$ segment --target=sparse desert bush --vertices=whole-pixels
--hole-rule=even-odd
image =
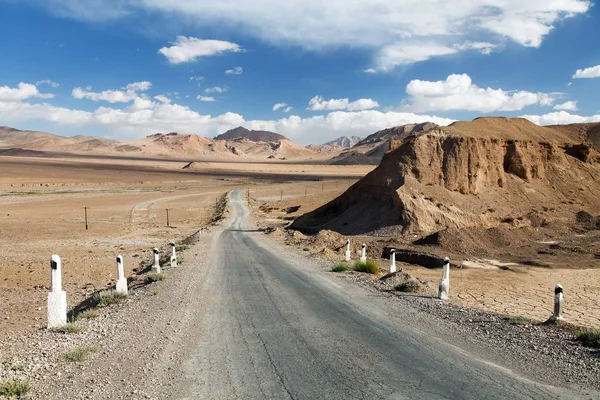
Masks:
[[[0,383],[0,396],[4,397],[5,396],[9,398],[14,397],[19,398],[29,392],[31,388],[29,381],[14,378],[10,378],[5,380]]]
[[[365,262],[363,262],[359,260],[354,264],[354,269],[359,272],[362,272],[372,274],[378,274],[380,271],[378,266],[374,260],[368,258]]]
[[[52,331],[65,334],[78,333],[83,332],[84,328],[73,323],[68,323],[64,325],[59,327],[53,328]]]
[[[98,317],[99,317],[100,314],[98,310],[94,309],[88,309],[79,314],[78,319],[94,319]]]
[[[414,293],[418,292],[421,288],[421,283],[418,281],[414,279],[409,279],[402,282],[395,286],[395,290],[400,292],[409,293]]]
[[[127,296],[121,293],[119,293],[115,290],[106,290],[95,294],[93,298],[93,302],[96,307],[106,307],[113,304],[117,304],[122,302]]]
[[[588,346],[600,348],[600,329],[582,328],[577,330],[576,335],[577,340]]]
[[[308,248],[303,248],[303,251],[307,252],[311,250]]]
[[[338,264],[334,264],[331,268],[331,271],[336,273],[343,272],[347,271],[349,268],[347,264],[345,263],[336,263]]]
[[[155,296],[158,295],[159,292],[158,289],[156,289],[151,293]]]
[[[530,319],[522,316],[507,316],[502,318],[508,322],[512,325],[529,325],[533,322]]]
[[[65,354],[65,360],[72,362],[80,362],[87,358],[88,356],[97,351],[97,346],[79,346],[81,347],[76,347],[71,350]]]
[[[164,280],[164,276],[162,273],[152,272],[151,271],[145,278],[145,283],[148,284]]]

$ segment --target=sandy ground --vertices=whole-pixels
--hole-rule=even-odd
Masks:
[[[552,314],[555,284],[561,283],[565,288],[565,321],[577,325],[592,327],[600,327],[600,262],[578,262],[577,254],[567,255],[557,260],[555,266],[542,268],[518,264],[511,265],[505,270],[491,266],[491,269],[473,268],[452,268],[451,275],[450,298],[456,303],[479,308],[504,315],[518,315],[527,317],[537,321],[545,321]],[[256,190],[253,194],[253,212],[262,217],[262,226],[282,226],[294,217],[315,209],[342,193],[353,181],[344,181],[339,183],[339,189],[325,184],[325,191],[321,194],[317,185],[311,185],[312,193],[305,198],[303,188],[306,184],[291,185],[285,192],[282,200],[277,190],[270,188]],[[416,277],[429,282],[431,293],[435,292],[442,273],[440,269],[430,269],[414,265],[404,265],[405,271]],[[523,246],[520,256],[535,260],[542,256],[536,253],[537,246]],[[451,253],[453,263],[460,265],[466,261],[473,260],[473,256]],[[367,242],[382,238],[362,237],[350,237],[353,243]],[[300,247],[307,248],[312,253],[320,250],[301,243]],[[341,252],[329,258],[333,260],[341,260]],[[386,268],[388,264],[387,260],[379,260],[382,267]],[[589,240],[597,242],[597,234],[593,233]],[[558,240],[567,242],[571,239],[582,239],[562,237]],[[324,255],[320,252],[313,256],[321,257]],[[289,212],[299,207],[297,211]]]
[[[260,187],[278,182],[277,187],[286,187],[285,178],[314,180],[317,175],[362,176],[373,167],[358,167],[344,168],[313,165],[281,164],[241,164],[209,163],[190,171],[180,169],[186,164],[179,161],[132,160],[72,156],[67,158],[0,157],[0,279],[0,334],[22,332],[43,327],[47,321],[45,303],[49,285],[49,259],[52,254],[60,255],[63,262],[63,285],[68,294],[69,308],[73,307],[97,290],[113,284],[116,277],[115,255],[123,254],[127,276],[142,265],[148,265],[153,247],[166,246],[170,240],[181,240],[210,222],[214,212],[216,200],[231,189]],[[314,192],[321,190],[321,182],[296,183]],[[84,207],[88,207],[88,231],[85,227]],[[169,209],[169,227],[166,222],[166,209]],[[342,188],[343,182],[333,184]]]
[[[45,326],[45,301],[49,279],[48,265],[51,254],[59,254],[63,258],[64,284],[69,294],[69,305],[73,306],[98,289],[113,283],[115,278],[115,255],[123,254],[128,275],[135,268],[148,263],[152,246],[165,246],[172,239],[181,240],[211,220],[217,198],[233,188],[250,188],[253,210],[262,219],[261,226],[286,224],[296,216],[317,208],[341,194],[361,176],[369,172],[373,166],[337,166],[282,164],[199,163],[192,171],[181,170],[184,163],[171,161],[77,158],[36,158],[0,157],[0,304],[0,333],[16,333]],[[565,288],[565,319],[573,324],[600,327],[600,271],[595,264],[578,265],[575,261],[568,267],[541,268],[518,265],[506,270],[452,269],[451,295],[452,301],[503,314],[520,315],[542,321],[551,315],[554,285],[561,283]],[[406,271],[436,286],[442,271],[406,265]],[[89,231],[84,227],[84,207],[88,207]],[[459,264],[471,258],[453,254],[452,258]],[[170,227],[166,226],[166,208],[170,208]],[[318,182],[319,175],[327,180]],[[374,238],[355,238],[360,241]]]

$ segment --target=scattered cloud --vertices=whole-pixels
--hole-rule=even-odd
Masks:
[[[287,106],[287,103],[283,103],[278,103],[273,106],[272,111],[277,111]]]
[[[228,86],[219,87],[217,86],[218,87],[213,87],[205,89],[205,93],[217,93],[221,94],[226,92],[229,90]]]
[[[199,100],[203,102],[214,102],[217,100],[214,97],[210,96],[204,96],[198,95],[197,98],[197,100]]]
[[[369,68],[362,71],[365,73],[372,74],[373,74],[377,73],[377,70],[373,68]]]
[[[347,110],[352,111],[358,111],[371,109],[379,107],[379,103],[371,99],[360,99],[351,103],[348,98],[340,99],[334,99],[326,100],[321,96],[317,95],[310,100],[308,110],[313,111]]]
[[[578,69],[572,77],[574,79],[583,79],[587,78],[587,79],[600,77],[600,65],[596,65],[598,66],[595,66],[583,69]]]
[[[466,74],[452,74],[442,81],[431,81],[413,80],[406,86],[406,91],[411,97],[408,104],[405,108],[414,112],[433,111],[464,110],[482,112],[505,111],[517,111],[531,105],[551,106],[559,94],[535,93],[524,91],[507,91],[500,89],[482,88],[472,83],[470,76]]]
[[[85,88],[77,87],[72,90],[72,97],[79,99],[86,99],[97,102],[100,101],[105,101],[111,103],[127,103],[136,100],[139,96],[138,92],[143,92],[149,90],[153,84],[147,81],[143,81],[141,82],[137,82],[131,83],[122,88],[122,90],[108,90],[100,92],[92,92],[89,86]]]
[[[392,70],[401,65],[407,65],[428,60],[429,58],[454,54],[458,52],[457,48],[450,47],[432,42],[426,43],[404,42],[394,44],[385,46],[377,53],[375,61],[378,71],[387,71]]]
[[[578,109],[577,106],[577,101],[567,101],[567,102],[560,104],[555,105],[554,108],[556,110],[575,111]]]
[[[166,95],[158,95],[153,98],[159,101],[164,104],[168,104],[171,103],[170,97],[169,99]]]
[[[453,46],[454,48],[460,51],[475,50],[479,51],[482,55],[487,55],[491,54],[494,50],[498,48],[498,45],[487,42],[477,42],[467,41],[462,44]]]
[[[12,102],[25,100],[31,98],[36,98],[47,99],[54,98],[54,94],[48,93],[40,93],[36,85],[20,82],[17,87],[13,88],[6,86],[0,86],[0,102]]]
[[[371,50],[374,55],[374,66],[390,68],[467,50],[478,50],[485,55],[499,44],[509,42],[528,47],[540,47],[546,36],[560,25],[561,21],[587,13],[592,6],[591,0],[486,0],[461,0],[457,3],[442,3],[438,0],[406,1],[360,0],[353,1],[341,0],[320,1],[291,0],[275,2],[271,0],[188,1],[156,0],[139,1],[127,0],[48,0],[41,2],[34,0],[23,0],[46,7],[52,13],[77,19],[102,21],[140,18],[152,13],[174,19],[180,24],[188,24],[194,28],[233,27],[243,35],[248,35],[273,45],[282,47],[297,46],[309,51],[340,47],[351,47]],[[239,46],[228,42],[215,46],[198,43],[199,39],[181,37],[171,46],[160,50],[172,63],[187,62],[199,56],[218,54],[225,51],[240,51]]]
[[[243,72],[243,68],[241,67],[236,67],[232,69],[230,69],[225,71],[225,74],[230,75],[241,75]]]
[[[454,120],[434,116],[392,111],[384,112],[374,110],[352,111],[337,111],[306,118],[293,115],[278,120],[247,120],[240,114],[227,112],[217,116],[203,115],[186,106],[165,102],[166,96],[155,96],[156,102],[141,96],[135,99],[130,106],[124,109],[102,106],[93,111],[87,111],[54,106],[46,103],[31,103],[21,100],[32,97],[11,97],[11,101],[0,101],[0,120],[8,124],[15,124],[33,121],[50,121],[56,126],[86,128],[90,128],[96,131],[104,129],[119,137],[139,137],[159,131],[172,131],[193,132],[210,137],[232,128],[242,125],[252,129],[265,129],[279,132],[305,144],[325,141],[337,137],[342,134],[365,135],[390,126],[430,121],[445,126]]]
[[[237,44],[230,42],[218,40],[205,40],[192,37],[178,36],[176,41],[169,47],[164,47],[159,50],[160,54],[164,55],[171,64],[178,64],[196,61],[197,57],[205,57],[219,55],[226,52],[239,52],[243,49]]]
[[[568,124],[579,123],[600,122],[600,114],[586,117],[587,116],[582,116],[571,114],[566,111],[559,111],[541,115],[524,115],[520,117],[525,118],[539,125],[549,125]]]
[[[47,85],[53,88],[57,88],[61,85],[60,84],[51,80],[40,80],[35,83],[35,86],[46,85]]]
[[[293,109],[293,107],[289,106],[287,107],[282,111],[285,113],[290,113]]]

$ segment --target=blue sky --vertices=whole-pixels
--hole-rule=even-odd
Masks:
[[[207,0],[0,0],[0,42],[3,54],[0,63],[0,124],[23,129],[37,129],[65,135],[87,134],[127,140],[158,132],[189,132],[211,137],[237,125],[280,132],[301,144],[324,142],[342,135],[367,135],[385,127],[428,120],[442,124],[488,115],[524,116],[539,124],[600,121],[600,104],[596,98],[600,87],[600,12],[594,2],[582,0],[495,0],[479,1],[403,0],[341,0],[231,1]]]

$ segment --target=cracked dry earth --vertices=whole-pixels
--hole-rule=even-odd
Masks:
[[[527,366],[509,362],[520,357],[518,348],[498,348],[498,343],[464,340],[472,332],[425,311],[426,306],[400,301],[328,272],[316,261],[305,259],[290,249],[284,249],[256,229],[240,191],[234,191],[230,198],[231,218],[220,227],[214,227],[199,234],[197,242],[185,251],[183,266],[166,270],[166,280],[135,291],[124,305],[107,308],[99,318],[85,323],[87,330],[81,334],[65,335],[41,331],[29,337],[1,342],[0,348],[14,351],[15,374],[31,376],[33,388],[30,398],[71,399],[355,399],[600,399],[600,394],[578,382],[568,382],[533,358]],[[62,357],[69,349],[83,344],[96,346],[97,351],[81,363],[67,363]]]

